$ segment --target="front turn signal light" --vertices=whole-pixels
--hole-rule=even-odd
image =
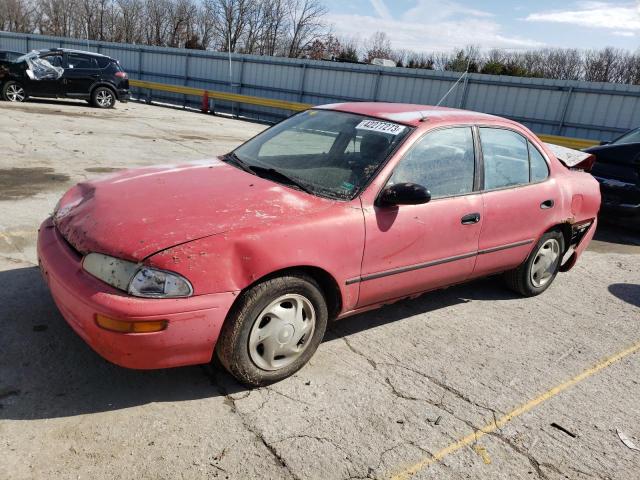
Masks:
[[[135,321],[120,320],[97,314],[95,319],[98,326],[106,330],[122,333],[149,333],[158,332],[166,329],[168,324],[167,320]]]

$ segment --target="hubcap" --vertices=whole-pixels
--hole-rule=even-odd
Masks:
[[[305,296],[294,294],[287,294],[276,299],[263,310],[254,322],[249,337],[249,351],[252,361],[260,368],[264,370],[273,371],[286,367],[295,361],[307,349],[315,329],[316,315],[312,304]]]
[[[12,84],[8,86],[6,93],[9,101],[16,102],[22,102],[25,98],[25,93],[24,89],[20,86],[15,84]]]
[[[110,107],[112,104],[113,100],[113,96],[109,91],[105,90],[102,90],[97,93],[96,98],[97,103],[102,107]]]
[[[534,286],[539,288],[544,286],[550,281],[556,270],[556,268],[560,258],[560,247],[559,242],[555,239],[549,239],[541,246],[537,253],[532,265],[530,274],[532,283]]]

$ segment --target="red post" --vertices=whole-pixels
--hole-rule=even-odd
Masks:
[[[208,91],[205,90],[202,98],[201,111],[203,113],[209,113],[209,100]]]

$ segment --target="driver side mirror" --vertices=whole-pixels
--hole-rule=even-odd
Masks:
[[[425,186],[412,183],[399,183],[385,187],[379,195],[377,205],[382,206],[409,205],[415,205],[428,203],[431,199],[431,195]]]
[[[608,145],[612,142],[606,141],[601,141],[599,145],[601,146]]]

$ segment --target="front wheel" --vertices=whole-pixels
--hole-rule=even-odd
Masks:
[[[26,92],[24,88],[20,83],[13,81],[7,81],[2,89],[2,98],[7,101],[14,102],[23,102],[28,98]]]
[[[559,270],[564,252],[564,236],[558,231],[551,231],[544,234],[538,242],[530,255],[524,263],[517,268],[505,273],[505,279],[509,288],[527,297],[538,295],[545,291],[553,282]]]
[[[114,92],[109,88],[105,87],[97,87],[93,92],[91,98],[92,104],[96,107],[105,109],[109,108],[113,108],[116,102],[116,96]]]
[[[321,289],[315,280],[305,275],[290,275],[267,280],[251,288],[242,295],[232,309],[222,329],[216,350],[218,358],[224,367],[242,383],[251,386],[262,386],[276,382],[290,376],[304,366],[313,355],[323,338],[327,325],[328,311],[325,299]]]

